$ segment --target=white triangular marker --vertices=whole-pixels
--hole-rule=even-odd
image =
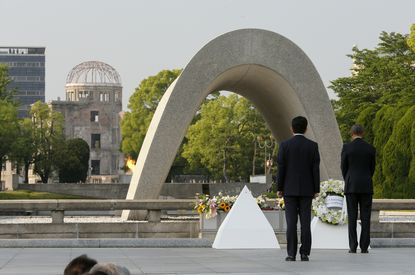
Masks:
[[[254,199],[249,189],[245,186],[240,194],[218,230],[212,247],[218,249],[253,249],[266,248],[271,249],[280,248],[279,244],[272,227]]]

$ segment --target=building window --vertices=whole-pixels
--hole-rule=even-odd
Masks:
[[[90,117],[91,122],[98,122],[99,120],[99,111],[91,111],[91,119]]]
[[[78,94],[79,99],[85,99],[89,97],[89,92],[87,91],[79,91]]]
[[[67,91],[66,96],[66,100],[71,101],[72,101],[72,90],[68,90],[70,91]]]
[[[109,102],[110,98],[109,99],[109,94],[105,92],[101,93],[100,94],[100,101],[103,102]]]
[[[100,160],[91,160],[91,175],[99,175],[100,173]]]
[[[91,134],[91,148],[95,149],[99,149],[101,144],[100,139],[100,134]]]
[[[103,102],[105,101],[105,94],[104,93],[100,93],[100,101]]]
[[[115,174],[118,170],[118,159],[117,155],[112,155],[111,162],[112,163],[111,166],[112,166],[113,174]]]

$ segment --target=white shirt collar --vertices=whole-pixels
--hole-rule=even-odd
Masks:
[[[294,136],[304,136],[304,134],[298,133],[294,133]]]

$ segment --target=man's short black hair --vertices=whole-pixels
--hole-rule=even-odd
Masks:
[[[64,275],[78,275],[83,274],[87,272],[96,264],[97,264],[97,261],[86,256],[88,255],[84,254],[72,260],[66,267],[64,271]]]
[[[292,128],[294,133],[303,134],[304,134],[307,128],[308,123],[306,118],[302,116],[298,116],[292,119]]]
[[[352,135],[361,136],[364,134],[364,129],[361,125],[357,124],[356,124],[351,127],[351,133]]]

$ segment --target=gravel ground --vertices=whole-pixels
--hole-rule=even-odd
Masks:
[[[122,220],[120,216],[65,216],[64,221],[66,223],[112,223],[131,222],[133,223],[138,221],[126,221]],[[52,223],[52,220],[50,216],[0,216],[0,224],[16,224],[45,223]],[[380,222],[385,223],[415,223],[415,212],[411,213],[393,213],[389,212],[382,215],[380,215]],[[198,220],[199,216],[162,216],[163,223],[164,222],[186,220]]]
[[[121,217],[111,216],[65,216],[64,221],[66,223],[115,223],[128,222],[135,223],[138,221],[126,221],[121,219]],[[0,224],[24,224],[43,223],[41,224],[48,223],[52,223],[52,218],[49,216],[0,216]],[[184,216],[178,217],[162,216],[163,222],[171,222],[183,220],[198,220],[193,216]]]

